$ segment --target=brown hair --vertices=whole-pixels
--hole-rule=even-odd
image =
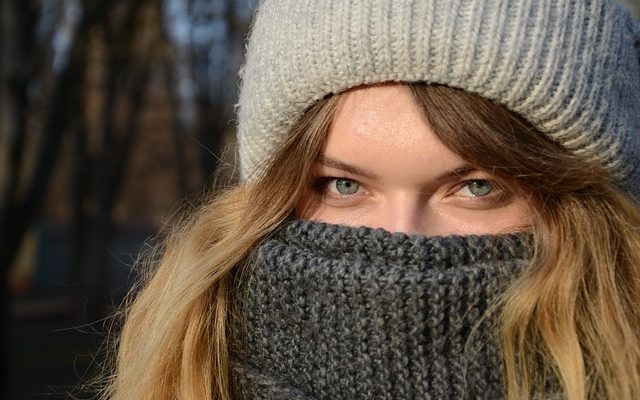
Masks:
[[[521,117],[480,96],[438,85],[411,85],[411,91],[437,136],[453,151],[468,161],[509,183],[511,188],[529,194],[534,216],[534,256],[526,273],[506,292],[501,305],[501,335],[506,371],[506,380],[510,399],[530,398],[535,393],[541,393],[549,382],[557,383],[568,399],[640,399],[640,212],[637,205],[612,186],[607,173],[601,167],[574,156],[546,138]]]
[[[503,179],[513,189],[533,193],[532,208],[536,211],[535,250],[530,270],[507,291],[502,303],[502,338],[509,398],[527,398],[548,381],[547,376],[555,376],[567,398],[574,400],[589,398],[634,399],[640,397],[639,366],[640,355],[639,314],[634,305],[640,304],[640,214],[636,205],[609,185],[606,172],[573,156],[544,138],[522,119],[502,107],[474,95],[446,87],[420,84],[410,88],[427,119],[444,143],[467,160]],[[228,349],[228,322],[231,276],[257,244],[287,218],[305,190],[313,161],[317,158],[340,96],[334,96],[317,102],[294,127],[289,138],[263,169],[260,176],[215,197],[177,227],[165,243],[159,263],[148,262],[149,275],[125,311],[126,320],[119,343],[115,372],[103,397],[114,399],[229,399],[231,386]]]

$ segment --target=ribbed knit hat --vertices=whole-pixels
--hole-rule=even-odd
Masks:
[[[241,72],[242,81],[238,108],[238,137],[241,177],[245,180],[260,174],[260,169],[286,137],[287,133],[310,105],[327,95],[360,85],[392,81],[440,83],[473,92],[502,104],[524,117],[537,128],[570,151],[588,160],[597,160],[607,167],[615,181],[625,190],[640,197],[640,28],[628,12],[612,0],[263,0],[257,13],[248,44],[246,63]]]

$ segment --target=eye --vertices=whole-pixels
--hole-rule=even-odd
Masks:
[[[342,195],[351,195],[356,193],[359,189],[360,185],[355,181],[350,179],[342,178],[338,178],[336,179],[332,179],[326,183],[329,190],[334,191]]]
[[[476,197],[483,197],[489,195],[493,190],[493,186],[489,180],[471,180],[467,181],[465,186],[470,194]]]
[[[450,194],[452,200],[456,201],[458,205],[464,208],[475,209],[485,209],[501,207],[508,202],[511,197],[512,193],[504,187],[500,181],[493,179],[479,179],[468,179],[460,181],[455,187]]]

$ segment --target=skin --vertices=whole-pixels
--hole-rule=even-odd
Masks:
[[[343,94],[336,114],[330,126],[325,146],[318,160],[314,163],[312,176],[305,193],[297,208],[297,215],[302,218],[352,226],[366,226],[390,231],[431,236],[457,234],[498,234],[526,230],[531,224],[530,209],[524,196],[509,193],[494,176],[476,168],[444,146],[427,123],[406,87],[394,83],[353,89]]]

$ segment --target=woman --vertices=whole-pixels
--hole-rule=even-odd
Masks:
[[[640,28],[616,3],[606,0],[479,0],[467,1],[351,0],[265,0],[260,7],[250,36],[239,101],[240,184],[213,198],[168,237],[159,261],[127,310],[113,382],[106,396],[114,399],[345,398],[495,398],[640,399],[640,192]]]

